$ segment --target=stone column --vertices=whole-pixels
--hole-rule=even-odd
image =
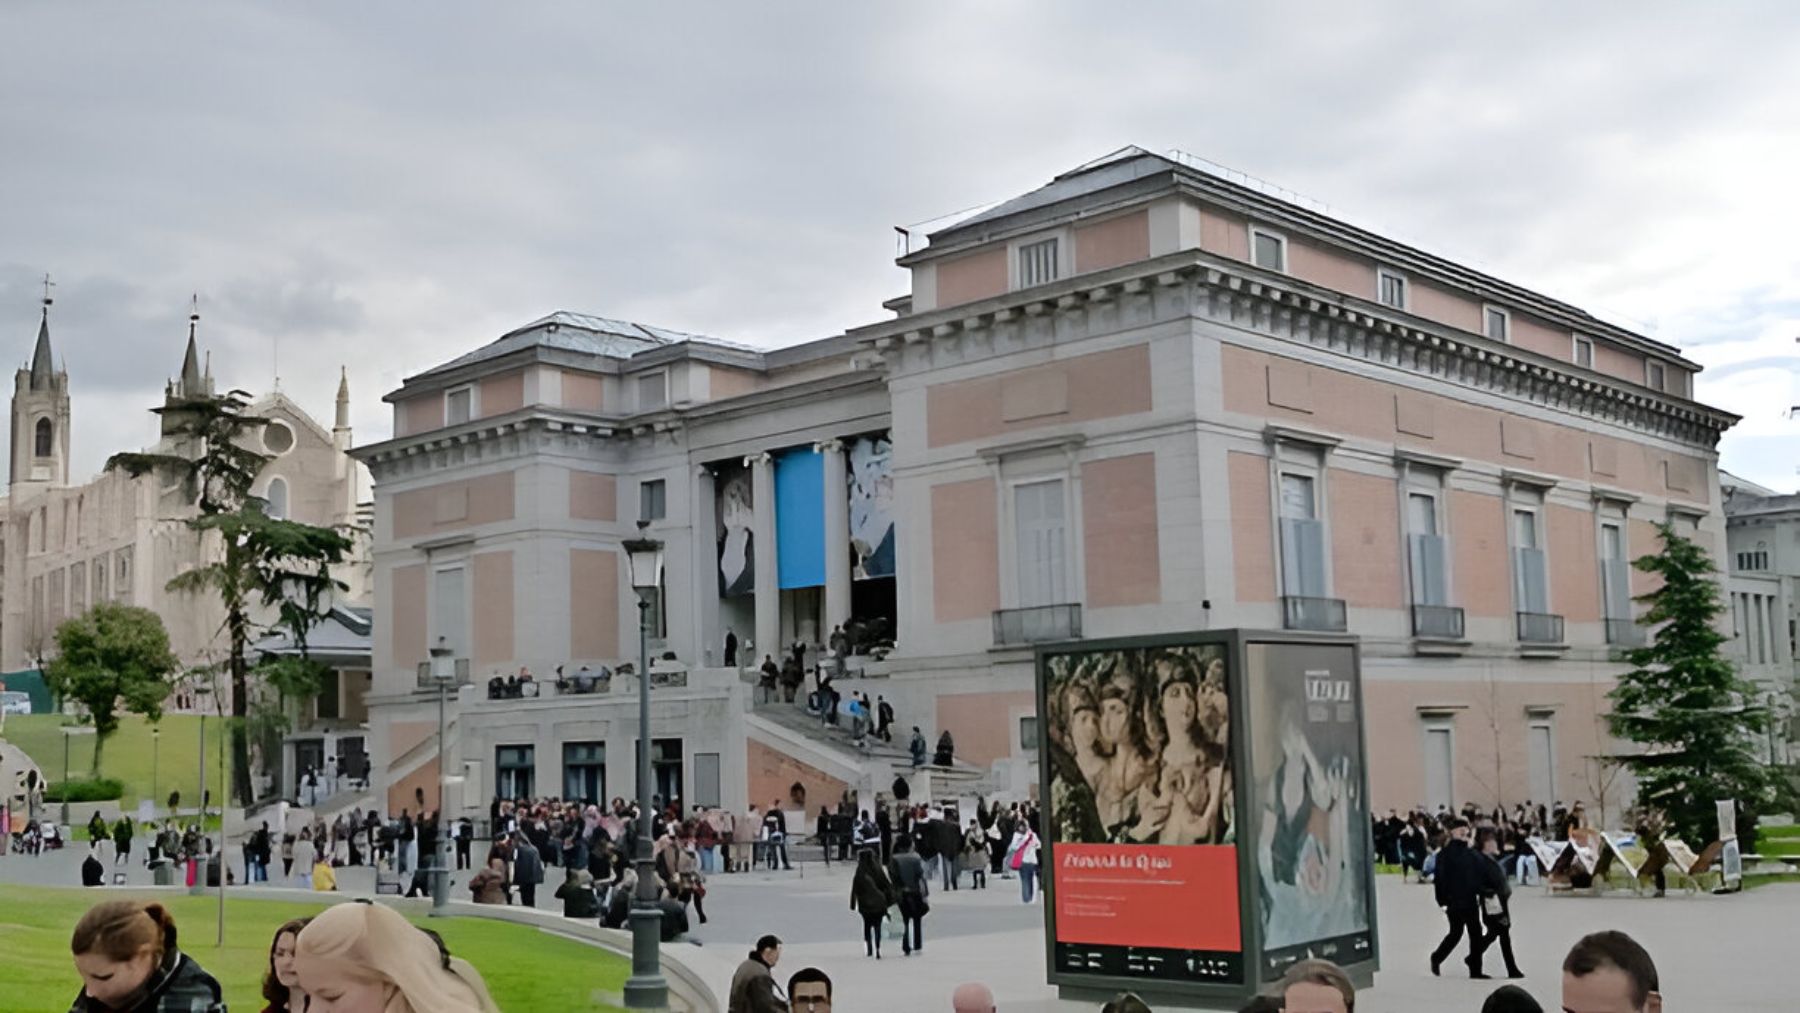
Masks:
[[[825,548],[825,627],[822,638],[827,640],[832,629],[849,621],[852,605],[851,570],[850,566],[847,467],[845,450],[841,440],[831,439],[818,443],[816,448],[824,454],[823,471],[824,500],[823,509]]]
[[[752,468],[754,524],[754,603],[755,625],[754,649],[758,658],[765,654],[781,657],[782,649],[780,642],[780,594],[778,581],[773,457],[766,452],[745,458],[745,463]]]
[[[720,626],[718,561],[716,547],[716,491],[714,475],[707,466],[696,467],[690,494],[692,498],[689,514],[693,556],[691,592],[697,618],[694,634],[698,641],[697,657],[706,668],[723,664],[723,631]]]

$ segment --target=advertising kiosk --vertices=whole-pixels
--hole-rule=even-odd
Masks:
[[[1376,914],[1358,647],[1352,638],[1222,630],[1176,635],[1042,645],[1036,658],[1048,976],[1066,999],[1096,1000],[1124,990],[1192,1008],[1233,1009],[1280,978],[1290,964],[1310,956],[1332,960],[1367,988],[1377,967]]]

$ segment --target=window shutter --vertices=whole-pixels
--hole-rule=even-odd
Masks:
[[[1444,540],[1441,536],[1416,534],[1409,537],[1413,585],[1414,603],[1419,605],[1442,606],[1448,604]]]

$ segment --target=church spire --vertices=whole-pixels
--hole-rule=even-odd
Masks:
[[[44,281],[45,294],[42,300],[42,313],[39,331],[30,368],[30,376],[29,385],[31,390],[50,390],[53,382],[54,367],[47,322],[48,309],[54,303],[49,291],[54,284],[46,274]]]
[[[192,299],[189,320],[189,333],[180,378],[180,387],[182,396],[188,398],[198,397],[202,389],[202,382],[196,338],[197,323],[200,318],[197,309],[197,293]]]
[[[350,429],[350,397],[347,378],[347,368],[340,366],[340,382],[336,396],[336,408],[335,429]]]

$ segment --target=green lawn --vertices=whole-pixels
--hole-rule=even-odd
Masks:
[[[452,954],[468,960],[481,972],[500,1008],[505,1012],[617,1010],[594,1001],[595,992],[619,995],[630,968],[626,958],[529,927],[474,918],[414,919],[441,933]],[[81,987],[68,951],[69,934],[83,912],[106,891],[0,885],[0,953],[6,956],[1,1006],[10,1013],[61,1013]],[[227,945],[215,947],[217,897],[190,897],[184,894],[165,897],[175,917],[183,949],[220,980],[231,1010],[261,1009],[260,985],[273,932],[286,920],[315,913],[321,905],[257,900],[227,900]]]
[[[1758,829],[1757,852],[1766,857],[1781,857],[1800,856],[1800,826],[1763,826]]]
[[[125,785],[124,807],[132,810],[138,800],[154,795],[157,806],[164,806],[170,791],[180,790],[184,808],[197,805],[200,719],[190,715],[167,715],[161,720],[159,741],[153,738],[150,724],[139,715],[123,716],[119,730],[108,738],[102,757],[102,774],[120,779]],[[2,738],[23,750],[39,765],[50,782],[63,780],[63,738],[60,728],[67,720],[61,715],[8,716]],[[95,737],[90,733],[69,737],[69,769],[72,778],[85,779],[91,770]],[[216,804],[223,796],[219,771],[220,721],[207,721],[207,779]]]

